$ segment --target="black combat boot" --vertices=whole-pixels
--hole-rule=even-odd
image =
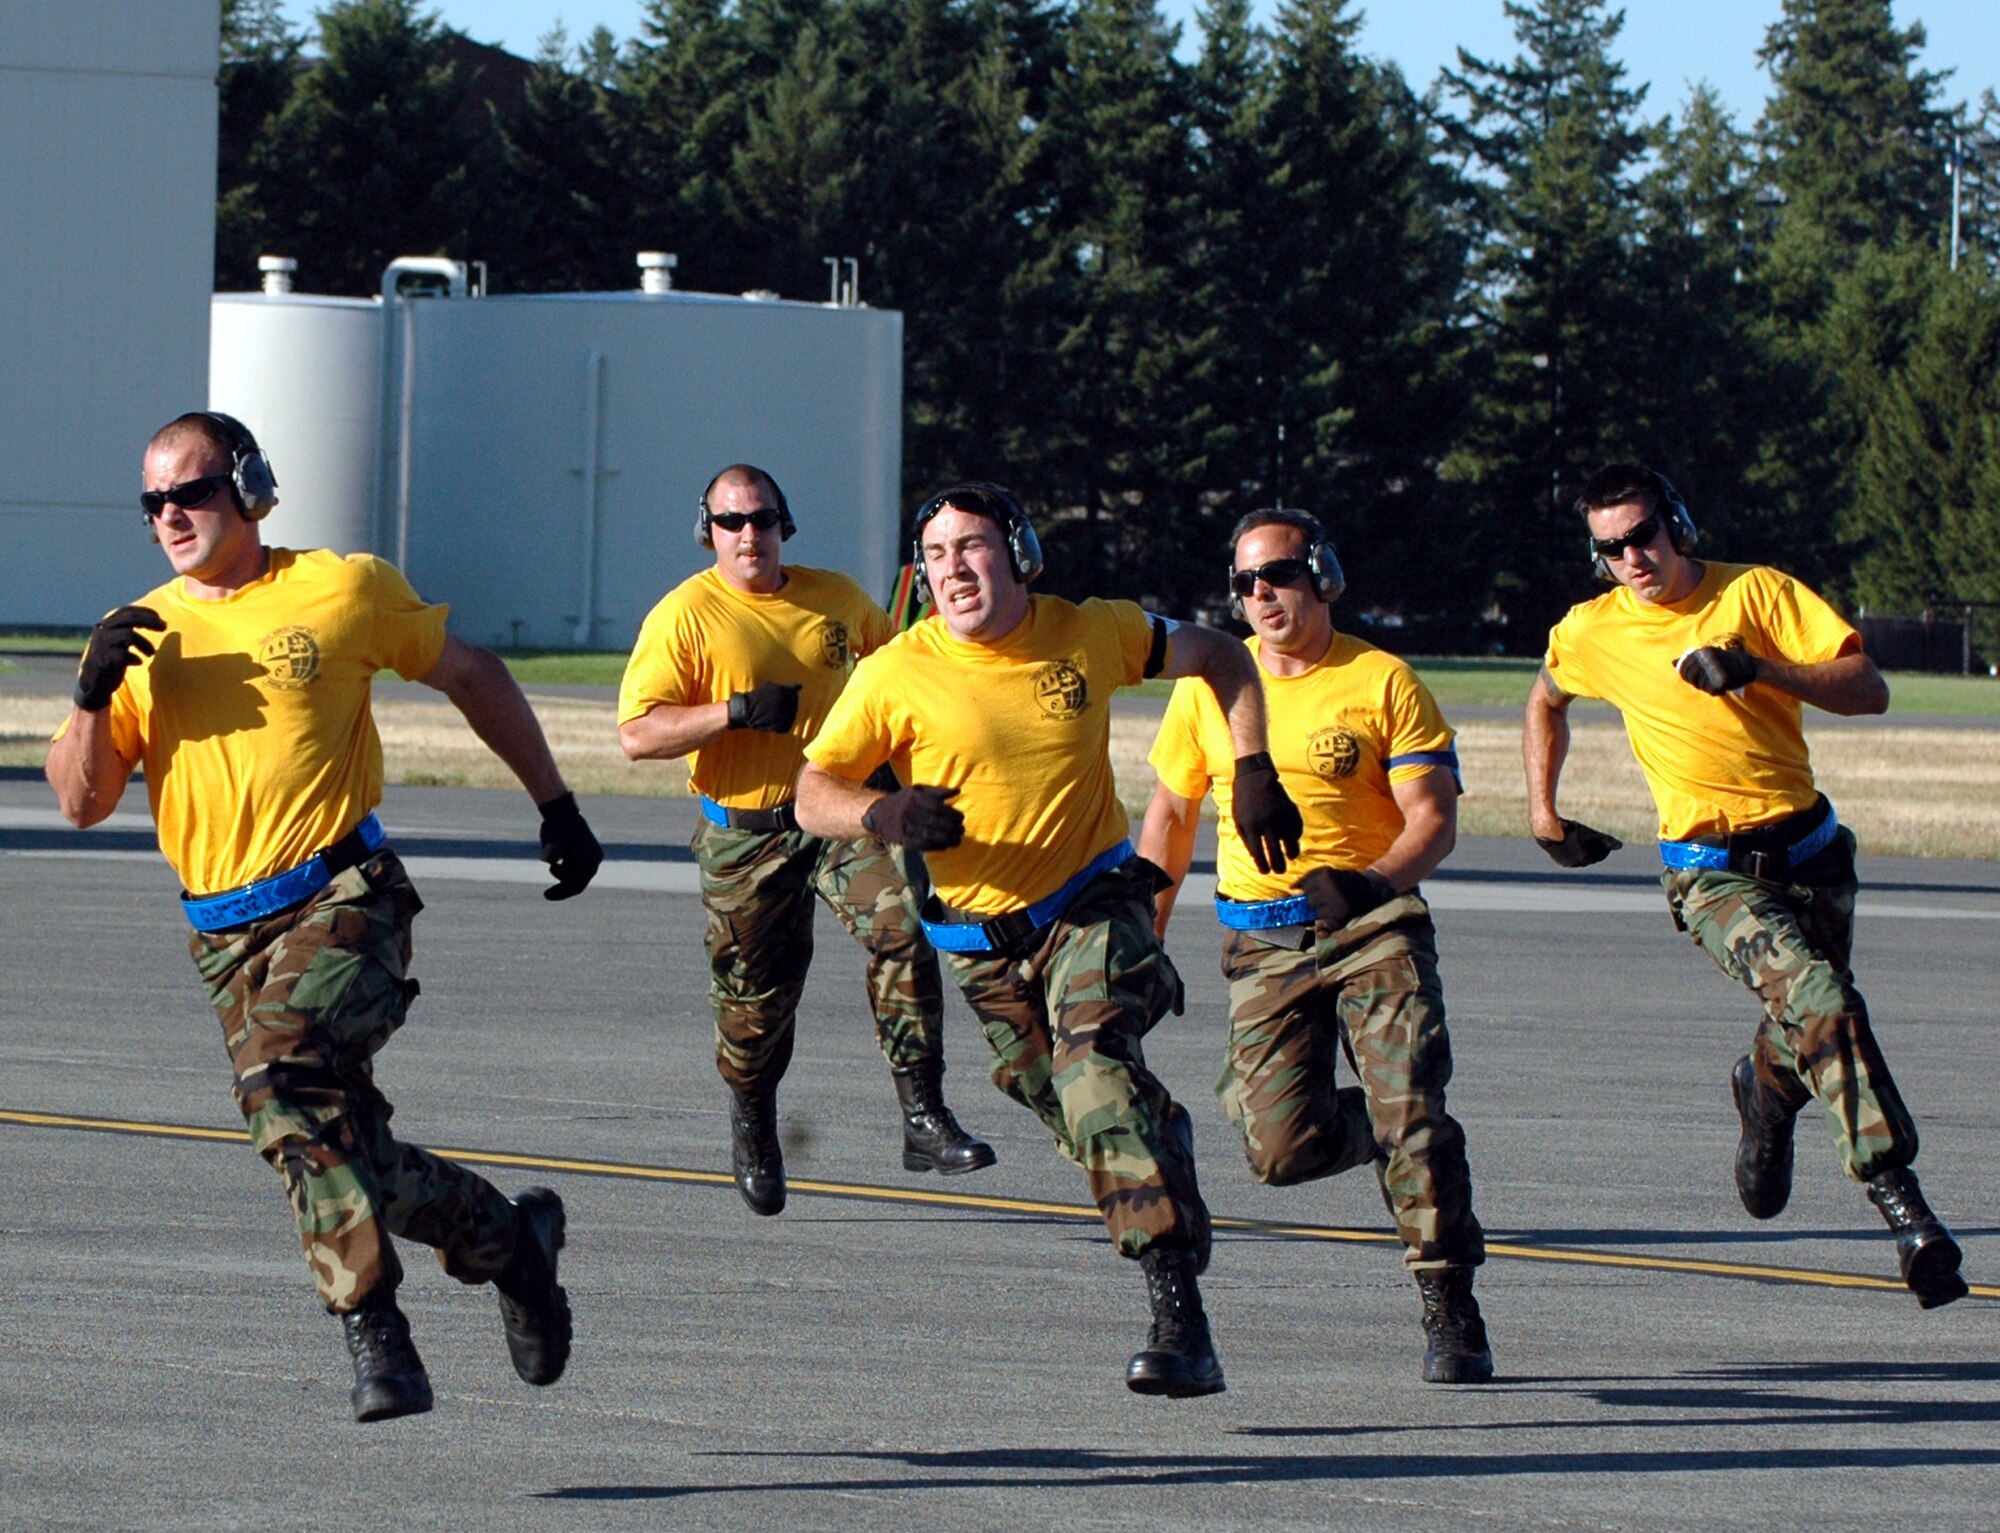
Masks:
[[[891,1072],[903,1114],[903,1166],[910,1171],[935,1171],[946,1177],[968,1173],[994,1164],[997,1158],[992,1147],[965,1132],[943,1100],[941,1083],[944,1066],[942,1060],[931,1060]]]
[[[1936,1308],[1966,1296],[1969,1288],[1960,1273],[1961,1251],[1953,1237],[1928,1207],[1912,1170],[1904,1168],[1878,1174],[1867,1182],[1868,1195],[1896,1236],[1897,1253],[1903,1278],[1924,1309]]]
[[[1473,1267],[1451,1267],[1440,1270],[1420,1270],[1415,1274],[1423,1302],[1422,1325],[1428,1339],[1421,1373],[1425,1383],[1478,1384],[1493,1379],[1494,1365],[1482,1317],[1473,1292]]]
[[[1793,1127],[1797,1109],[1788,1105],[1762,1084],[1748,1054],[1737,1062],[1731,1073],[1731,1088],[1742,1128],[1735,1163],[1735,1182],[1742,1204],[1752,1217],[1763,1221],[1775,1217],[1786,1207],[1792,1187],[1794,1158]]]
[[[744,1201],[757,1214],[770,1217],[780,1212],[786,1204],[786,1186],[782,1152],[778,1138],[775,1092],[732,1093],[730,1120],[732,1139],[732,1168],[735,1182]]]
[[[534,1386],[551,1385],[562,1375],[570,1354],[572,1334],[571,1314],[566,1292],[556,1279],[558,1255],[565,1243],[566,1218],[561,1198],[547,1187],[530,1187],[513,1201],[517,1214],[516,1246],[507,1266],[495,1281],[510,1357],[520,1379]]]
[[[1142,1255],[1140,1263],[1146,1279],[1152,1316],[1146,1348],[1132,1358],[1127,1369],[1127,1387],[1136,1393],[1184,1398],[1222,1392],[1226,1387],[1197,1288],[1195,1255],[1188,1251],[1151,1248]]]
[[[350,1396],[355,1421],[368,1422],[427,1412],[433,1407],[433,1395],[427,1374],[413,1344],[408,1323],[391,1294],[369,1299],[358,1309],[340,1315],[355,1379]]]

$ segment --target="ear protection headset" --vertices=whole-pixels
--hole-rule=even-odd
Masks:
[[[912,552],[915,596],[921,605],[933,602],[922,546],[923,528],[944,509],[951,508],[979,515],[997,523],[1005,538],[1013,577],[1025,584],[1033,581],[1045,568],[1040,542],[1023,508],[1009,491],[993,482],[975,481],[952,487],[929,499],[918,511],[914,520]]]
[[[1671,545],[1682,556],[1692,553],[1699,541],[1699,534],[1685,503],[1666,476],[1652,469],[1641,469],[1634,477],[1651,490],[1658,514],[1666,527]],[[1595,538],[1587,538],[1587,549],[1593,571],[1601,581],[1616,584],[1616,578],[1607,561],[1596,553]],[[1587,511],[1594,508],[1580,499],[1579,508]]]
[[[1334,547],[1322,524],[1312,514],[1299,510],[1279,507],[1256,510],[1245,514],[1237,523],[1229,538],[1232,557],[1226,578],[1232,579],[1236,572],[1233,555],[1236,546],[1247,533],[1261,526],[1284,526],[1296,529],[1306,537],[1309,545],[1306,556],[1313,592],[1319,600],[1331,604],[1345,592],[1345,577]],[[1241,621],[1245,616],[1242,600],[1231,592],[1230,614]]]
[[[246,518],[253,521],[262,520],[278,504],[277,483],[270,461],[248,428],[233,416],[214,411],[192,412],[216,424],[225,434],[231,459],[230,476],[239,507]]]
[[[768,485],[775,496],[780,519],[779,526],[781,541],[789,540],[797,529],[784,492],[773,476],[753,465],[739,463],[730,465],[717,472],[704,489],[699,500],[695,530],[699,544],[705,548],[713,548],[711,521],[713,515],[709,503],[709,496],[722,478],[735,474],[749,474]]]

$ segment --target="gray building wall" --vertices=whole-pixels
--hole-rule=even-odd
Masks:
[[[167,418],[205,402],[213,259],[219,10],[214,0],[6,0],[0,7],[0,358],[0,530],[10,554],[0,565],[0,624],[83,624],[157,583],[168,567],[144,533],[136,505],[143,441]]]

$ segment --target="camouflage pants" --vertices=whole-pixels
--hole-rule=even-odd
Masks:
[[[370,1297],[394,1291],[403,1273],[390,1234],[436,1247],[445,1271],[466,1284],[489,1281],[501,1271],[512,1252],[516,1219],[512,1204],[479,1175],[395,1139],[388,1126],[392,1108],[372,1082],[372,1057],[402,1023],[418,985],[406,977],[412,917],[423,907],[396,854],[385,849],[292,910],[218,933],[192,933],[189,946],[222,1026],[235,1077],[234,1092],[256,1149],[283,1177],[319,1296],[335,1314],[354,1310]]]
[[[1137,859],[1089,883],[1062,917],[1043,930],[1033,951],[1017,954],[947,954],[954,975],[981,1024],[994,1059],[993,1079],[1002,1091],[1035,1113],[1054,1133],[1059,1151],[1086,1171],[1092,1195],[1120,1254],[1135,1258],[1151,1247],[1192,1249],[1206,1261],[1210,1220],[1196,1183],[1191,1127],[1185,1113],[1146,1067],[1140,1041],[1162,1015],[1181,1006],[1181,980],[1154,933],[1152,904],[1155,870]]]
[[[1222,970],[1230,986],[1231,1026],[1225,1064],[1216,1089],[1225,1111],[1241,1132],[1253,1178],[1271,1185],[1289,1185],[1339,1173],[1387,1156],[1383,1176],[1411,1270],[1473,1265],[1484,1261],[1483,1230],[1474,1216],[1463,1129],[1446,1109],[1445,1090],[1453,1069],[1433,928],[1425,901],[1409,893],[1338,929],[1319,928],[1312,947],[1279,946],[1252,933],[1229,931],[1223,945]],[[1361,1084],[1336,1090],[1336,1069],[1343,1051]]]
[[[879,1045],[893,1070],[942,1057],[942,982],[936,955],[923,935],[916,909],[928,886],[919,861],[874,839],[851,841],[817,838],[800,831],[766,832],[728,829],[703,821],[693,839],[707,921],[711,997],[717,1016],[717,1068],[733,1091],[776,1088],[792,1056],[795,1017],[814,949],[813,898],[823,900],[867,954],[867,989]]]
[[[1850,964],[1855,896],[1854,836],[1843,826],[1833,844],[1780,884],[1726,871],[1666,869],[1661,878],[1676,925],[1700,945],[1722,972],[1758,994],[1765,1010],[1751,1049],[1753,1065],[1763,1085],[1796,1110],[1815,1097],[1823,1104],[1847,1175],[1860,1181],[1911,1164],[1918,1151],[1918,1133],[1873,1036],[1865,1000],[1855,987]]]

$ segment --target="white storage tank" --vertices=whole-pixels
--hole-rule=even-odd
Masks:
[[[132,600],[172,572],[138,514],[143,449],[153,430],[203,400],[209,298],[213,287],[217,124],[218,8],[214,0],[5,0],[0,10],[0,351],[0,521],[8,555],[0,564],[0,625],[88,626],[110,608]]]
[[[281,293],[216,294],[211,307],[208,406],[244,421],[270,456],[279,481],[279,505],[264,526],[266,540],[284,546],[332,548],[343,553],[374,550],[373,501],[379,444],[381,329],[379,301]]]
[[[739,460],[766,467],[785,489],[800,529],[785,551],[788,562],[840,569],[885,601],[897,570],[901,458],[901,315],[892,311],[667,291],[394,299],[386,325],[381,302],[285,294],[216,296],[212,406],[243,417],[270,450],[282,495],[268,532],[273,543],[367,547],[399,561],[426,598],[452,603],[454,631],[493,646],[628,648],[644,615],[669,588],[714,558],[694,540],[697,499],[715,470]]]

